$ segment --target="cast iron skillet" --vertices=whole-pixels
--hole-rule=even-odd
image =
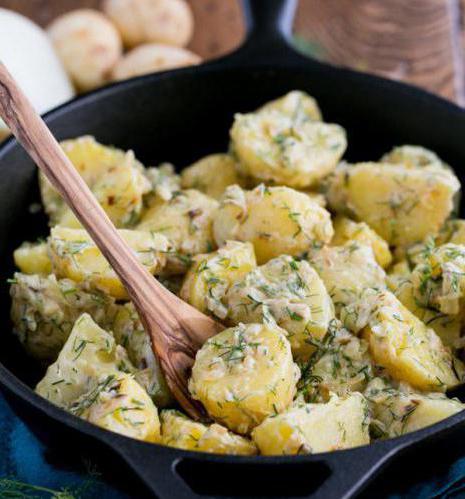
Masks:
[[[376,159],[394,145],[406,143],[421,144],[434,150],[453,166],[462,183],[465,179],[461,166],[465,159],[465,113],[454,105],[415,88],[359,73],[331,67],[303,57],[292,48],[289,41],[296,0],[243,0],[249,34],[242,47],[233,54],[202,66],[142,77],[114,85],[79,98],[49,113],[45,119],[59,140],[91,133],[101,142],[133,149],[147,165],[169,160],[181,167],[207,153],[227,150],[228,134],[234,112],[250,110],[293,89],[303,89],[318,98],[327,121],[341,123],[348,130],[349,146],[346,156],[349,160]],[[428,442],[457,437],[465,420],[465,412],[426,429],[395,439],[351,450],[307,456],[285,457],[227,457],[193,453],[139,442],[102,430],[68,414],[36,395],[31,389],[40,375],[9,333],[4,331],[0,356],[0,385],[8,401],[37,435],[49,444],[66,448],[67,452],[83,449],[111,460],[112,465],[124,461],[143,481],[154,494],[163,499],[208,496],[265,496],[345,498],[355,495],[387,461],[402,450]],[[31,202],[38,201],[36,168],[15,140],[9,140],[0,150],[0,250],[2,283],[13,271],[11,252],[23,240],[46,234],[45,217],[29,209]],[[1,285],[0,308],[6,325],[9,311],[8,285]]]

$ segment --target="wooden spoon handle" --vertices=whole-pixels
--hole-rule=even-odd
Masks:
[[[192,416],[197,417],[201,415],[198,405],[191,400],[187,388],[187,372],[194,360],[196,351],[205,340],[221,329],[219,325],[184,302],[164,288],[139,262],[132,251],[120,236],[110,220],[59,145],[44,122],[36,112],[27,98],[20,89],[4,65],[0,61],[0,114],[12,132],[63,198],[85,228],[124,284],[139,313],[144,325],[151,336],[154,350],[160,361],[173,394],[181,404]]]

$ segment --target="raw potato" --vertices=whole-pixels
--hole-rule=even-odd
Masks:
[[[127,303],[118,307],[111,329],[117,342],[126,348],[131,363],[139,370],[136,374],[135,379],[143,386],[154,402],[157,407],[165,407],[172,403],[173,399],[160,366],[159,362],[153,351],[150,337],[145,330],[140,320],[139,316],[132,303]]]
[[[122,45],[121,38],[117,30],[107,17],[95,10],[89,9],[78,9],[59,16],[46,28],[60,59],[77,88],[82,91],[87,91],[102,85],[107,81],[112,69],[122,55]]]
[[[309,255],[309,262],[316,270],[322,279],[338,312],[343,305],[347,305],[356,300],[362,291],[366,288],[385,289],[385,271],[379,266],[374,257],[372,247],[350,241],[342,246],[327,246],[313,252]]]
[[[66,154],[85,181],[107,214],[117,227],[123,227],[133,224],[138,218],[142,209],[143,195],[149,192],[151,186],[149,181],[144,175],[143,165],[137,161],[132,151],[125,151],[100,144],[91,136],[83,136],[78,138],[61,142],[61,146]],[[45,177],[41,173],[40,182],[42,199],[45,209],[51,220],[51,225],[60,225],[79,229],[81,226],[77,219]]]
[[[230,131],[232,149],[239,160],[239,171],[245,176],[250,176],[261,182],[280,184],[296,188],[305,188],[314,185],[333,170],[344,153],[347,146],[346,134],[343,128],[338,125],[309,120],[302,120],[298,114],[290,116],[277,110],[245,114],[236,114],[233,125]]]
[[[114,271],[86,231],[82,229],[70,229],[57,226],[51,230],[51,235],[48,241],[48,248],[54,273],[58,277],[69,278],[79,283],[83,283],[91,289],[96,289],[109,294],[117,299],[129,299],[126,290]],[[161,234],[153,232],[138,230],[131,231],[122,229],[118,232],[134,252],[141,264],[145,266],[149,272],[156,274],[161,272],[166,262],[166,253],[170,248],[168,240]]]
[[[373,366],[368,350],[367,342],[350,333],[347,329],[343,328],[339,321],[332,320],[328,332],[321,343],[318,350],[302,368],[302,377],[299,383],[299,392],[307,402],[327,402],[332,394],[344,397],[355,391],[363,391],[369,380],[374,377]]]
[[[236,435],[225,428],[217,424],[213,424],[209,426],[193,421],[183,414],[175,410],[167,410],[162,412],[161,416],[162,424],[162,443],[168,446],[188,450],[220,454],[245,455],[253,455],[257,454],[257,449],[254,443],[242,436]]]
[[[231,285],[242,278],[250,271],[256,267],[256,261],[253,246],[249,243],[243,243],[235,241],[228,241],[225,246],[210,254],[196,256],[185,278],[180,293],[181,298],[203,312],[212,314],[221,319],[225,319],[228,312],[225,302],[225,295]]]
[[[182,187],[186,189],[196,189],[215,199],[220,199],[226,188],[230,185],[237,184],[245,188],[247,183],[243,178],[238,175],[236,161],[230,154],[211,154],[201,159],[184,169],[181,174],[182,183]]]
[[[293,362],[290,345],[282,329],[260,324],[249,324],[227,329],[208,340],[197,353],[188,387],[193,398],[199,400],[205,407],[209,415],[230,429],[241,434],[246,434],[268,416],[284,411],[292,402],[296,389],[296,384],[299,377],[299,369]]]
[[[268,187],[261,185],[250,191],[244,191],[238,186],[229,186],[220,201],[220,208],[214,213],[213,231],[216,242],[220,247],[228,240],[250,241],[254,246],[258,264],[265,263],[272,258],[285,254],[293,256],[298,256],[306,252],[314,245],[318,246],[329,242],[334,235],[329,212],[310,199],[307,195],[286,187]]]
[[[47,250],[47,244],[45,243],[23,243],[20,247],[15,250],[13,255],[15,264],[20,270],[22,273],[29,274],[41,274],[46,275],[51,273],[52,268],[50,259]]]
[[[69,337],[55,362],[49,366],[44,377],[37,385],[36,392],[56,405],[67,408],[80,397],[97,386],[102,376],[107,375],[117,375],[121,372],[135,372],[129,361],[124,348],[116,345],[113,336],[99,327],[88,314],[82,314],[75,323]]]
[[[368,386],[364,394],[369,401],[372,409],[373,419],[371,424],[373,433],[382,438],[393,438],[429,426],[460,412],[465,409],[465,405],[456,399],[449,399],[444,394],[436,393],[418,393],[408,387],[395,388],[379,378],[375,378]]]
[[[454,204],[454,197],[460,188],[459,182],[453,173],[439,166],[414,167],[408,168],[403,165],[386,163],[358,163],[353,165],[341,164],[328,181],[328,189],[327,193],[329,205],[333,210],[343,213],[347,212],[357,219],[366,223],[391,245],[407,246],[422,241],[430,234],[434,235],[441,227],[452,212]]]
[[[463,377],[463,367],[460,361],[452,356],[450,350],[445,347],[435,332],[424,324],[397,300],[393,294],[384,290],[373,295],[374,305],[366,325],[362,333],[369,343],[371,355],[378,366],[384,367],[394,379],[407,382],[417,389],[427,391],[444,391],[458,385]],[[361,301],[364,308],[368,297],[362,296]]]
[[[268,418],[252,431],[252,436],[262,455],[285,455],[310,454],[350,448],[371,443],[368,430],[370,419],[367,401],[360,393],[355,393],[342,400],[336,396],[332,397],[328,403],[322,404],[309,404],[292,408],[284,413]]]
[[[300,123],[307,121],[322,121],[322,115],[317,102],[313,97],[302,91],[296,90],[289,92],[282,97],[267,103],[258,109],[257,112],[262,114],[271,111],[276,111],[285,115]]]
[[[388,267],[392,261],[392,256],[388,244],[373,230],[365,222],[355,222],[346,217],[338,216],[333,220],[334,236],[331,242],[332,246],[340,246],[349,241],[356,241],[371,247],[373,251],[376,260],[379,265],[384,268]]]
[[[130,376],[122,372],[117,375],[111,374],[105,377],[97,386],[74,402],[70,408],[70,412],[100,427],[135,439],[153,443],[160,441],[160,423],[157,408],[143,388]]]
[[[183,0],[104,0],[103,9],[106,15],[112,20],[119,31],[126,46],[131,47],[150,42],[155,42],[183,47],[188,44],[192,36],[194,27],[194,19],[189,4]]]
[[[57,280],[53,274],[47,276],[39,275],[28,275],[16,273],[12,282],[10,293],[12,301],[11,312],[11,317],[14,327],[14,331],[25,349],[31,356],[41,361],[55,361],[60,351],[68,338],[74,323],[84,312],[89,314],[98,325],[105,329],[111,329],[116,310],[116,306],[113,299],[105,294],[97,291],[85,291],[74,281],[67,279]]]
[[[159,44],[153,43],[142,45],[133,49],[121,58],[115,66],[112,72],[112,80],[122,80],[151,73],[199,64],[202,60],[199,56],[186,49]]]
[[[184,273],[190,264],[192,256],[212,251],[215,247],[212,230],[212,224],[213,216],[218,206],[217,201],[196,190],[185,190],[177,192],[168,202],[159,198],[155,198],[142,217],[137,229],[140,230],[160,232],[168,238],[174,247],[168,258],[166,273]]]
[[[226,294],[226,304],[228,312],[228,320],[234,324],[245,323],[258,323],[263,322],[272,326],[277,325],[285,330],[295,358],[304,359],[316,350],[314,344],[322,340],[327,332],[330,322],[334,317],[334,308],[331,300],[322,281],[314,269],[305,261],[298,262],[289,256],[282,256],[269,261],[264,265],[250,272],[232,286]]]

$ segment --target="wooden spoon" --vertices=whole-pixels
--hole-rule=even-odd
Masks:
[[[188,377],[197,351],[207,339],[221,331],[224,327],[200,312],[177,297],[162,286],[139,262],[132,251],[119,235],[112,223],[59,145],[44,122],[34,109],[4,65],[0,61],[0,115],[18,140],[73,211],[122,281],[137,309],[146,330],[150,335],[153,349],[159,360],[169,387],[180,405],[195,419],[201,419],[204,414],[201,405],[190,397],[187,386]]]

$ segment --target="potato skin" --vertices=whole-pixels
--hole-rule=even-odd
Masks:
[[[113,68],[112,75],[112,80],[122,80],[151,73],[193,65],[199,64],[202,60],[199,56],[186,49],[158,44],[152,43],[138,46],[130,51],[119,60]]]
[[[220,247],[227,240],[250,241],[254,246],[258,264],[265,263],[272,258],[285,254],[292,256],[298,256],[309,250],[314,245],[319,245],[329,242],[334,234],[329,213],[306,195],[286,187],[268,187],[261,185],[250,191],[244,191],[238,186],[229,186],[220,201],[220,208],[214,213],[213,230],[216,242]]]
[[[61,61],[78,90],[87,91],[102,85],[107,81],[111,70],[122,54],[122,45],[121,38],[117,30],[106,16],[95,10],[89,9],[78,9],[59,16],[48,26],[47,31]]]
[[[189,4],[183,0],[104,0],[102,7],[104,12],[113,22],[121,34],[124,44],[128,47],[134,47],[144,43],[155,42],[182,47],[188,43],[192,36],[194,25],[193,16]]]
[[[249,243],[243,243],[235,241],[227,241],[225,246],[210,254],[198,255],[194,257],[194,261],[185,277],[180,293],[181,298],[203,312],[212,314],[221,319],[225,319],[228,312],[225,302],[226,292],[233,283],[241,279],[250,271],[256,267],[256,261],[253,246]]]
[[[197,353],[189,384],[189,390],[193,398],[199,400],[205,407],[210,416],[237,433],[246,434],[266,417],[283,411],[291,404],[296,388],[299,372],[297,365],[293,362],[290,345],[285,336],[284,331],[277,327],[272,328],[261,324],[249,324],[227,329],[207,341]]]
[[[369,425],[369,416],[368,405],[364,397],[359,393],[353,393],[343,400],[334,395],[326,404],[310,404],[294,407],[283,413],[266,419],[252,431],[252,437],[263,455],[289,455],[318,453],[350,448],[371,443],[368,431]]]
[[[314,344],[322,340],[327,333],[330,321],[334,318],[334,308],[331,300],[322,281],[315,270],[305,261],[296,261],[292,257],[284,255],[269,261],[264,265],[254,269],[230,287],[226,295],[226,304],[228,311],[228,320],[231,324],[264,322],[272,325],[276,324],[287,332],[293,355],[300,360],[308,358],[315,350]]]

